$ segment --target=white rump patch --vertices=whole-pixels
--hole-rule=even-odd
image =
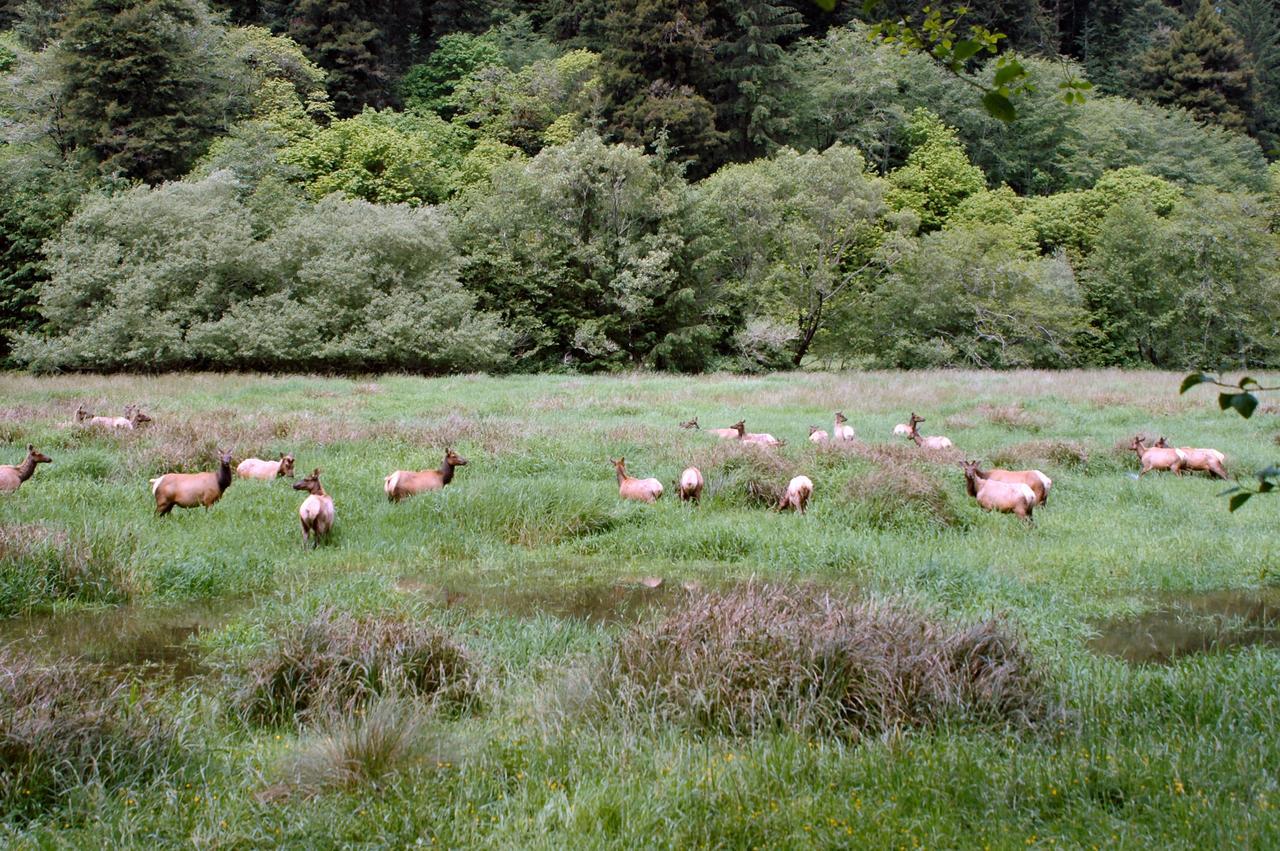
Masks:
[[[385,492],[389,495],[394,493],[396,489],[401,473],[401,471],[396,471],[385,478]]]
[[[166,477],[162,476],[150,480],[151,488],[153,495],[155,494],[161,481]]]

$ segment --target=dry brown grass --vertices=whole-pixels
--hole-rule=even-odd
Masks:
[[[691,463],[702,471],[706,482],[706,498],[714,497],[750,506],[775,506],[785,491],[787,484],[798,471],[794,462],[777,452],[761,445],[722,440],[698,449],[694,454]]]
[[[787,588],[753,583],[722,592],[694,593],[660,622],[638,625],[621,638],[600,681],[600,700],[644,723],[673,723],[690,729],[745,734],[773,728],[857,736],[935,723],[946,717],[962,717],[996,724],[1025,723],[1041,718],[1048,703],[1044,674],[1002,622],[988,621],[961,628],[935,621],[901,604],[851,600],[812,588]]]
[[[1089,459],[1089,453],[1082,443],[1074,441],[1046,440],[1034,440],[1003,447],[991,456],[991,466],[1016,469],[1039,463],[1043,463],[1076,469],[1081,469],[1087,466]]]
[[[858,522],[882,529],[905,528],[924,526],[953,527],[964,525],[949,487],[939,482],[936,477],[914,465],[889,462],[862,476],[850,480],[846,488],[846,494],[852,502]]]
[[[259,723],[313,722],[351,716],[378,695],[404,695],[455,705],[464,704],[476,698],[476,675],[468,653],[447,634],[431,625],[384,617],[359,619],[324,609],[307,622],[288,624],[269,646],[246,666],[216,664],[232,692],[231,703],[249,720]]]

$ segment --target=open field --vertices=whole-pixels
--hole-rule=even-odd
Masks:
[[[1272,501],[1259,498],[1229,515],[1217,481],[1155,473],[1135,481],[1136,456],[1116,447],[1138,432],[1227,452],[1230,472],[1245,474],[1277,460],[1280,423],[1265,407],[1249,421],[1221,412],[1207,388],[1178,397],[1178,374],[1126,372],[945,373],[785,374],[764,377],[572,376],[343,379],[207,375],[39,378],[0,374],[0,462],[17,463],[29,442],[55,459],[0,502],[0,672],[0,843],[37,847],[135,846],[718,847],[1274,847],[1280,843],[1280,667],[1270,603],[1280,599],[1280,547]],[[318,467],[338,510],[334,541],[304,552],[295,513],[304,496],[284,482],[235,481],[217,505],[155,519],[147,479],[168,471],[209,469],[220,446],[241,457],[294,451],[299,475]],[[981,511],[964,493],[960,456],[1044,469],[1055,485],[1033,526]],[[447,444],[470,460],[445,490],[391,505],[381,487],[391,470],[435,468]],[[745,632],[722,647],[726,662],[678,628],[721,595],[741,606]],[[696,414],[705,429],[738,420],[790,442],[774,452],[733,447],[675,424]],[[139,432],[103,435],[71,423],[77,404],[103,414],[138,402],[156,421]],[[22,696],[60,694],[103,711],[68,732],[59,713],[13,720]],[[619,502],[610,459],[623,454],[632,475],[660,477],[668,492],[655,506]],[[993,638],[953,670],[921,664],[918,683],[900,675],[906,656],[953,652],[987,620]],[[890,433],[914,409],[958,447],[951,455],[926,455]],[[816,482],[808,515],[771,513],[762,501],[799,471]],[[727,666],[746,657],[765,680],[794,654],[810,654],[794,669],[820,685],[732,680]],[[823,702],[839,649],[860,642],[869,674],[840,680],[844,702]],[[863,442],[847,449],[812,447],[808,425],[830,428],[833,410],[843,409]],[[692,462],[708,479],[701,507],[681,506],[670,483]],[[964,678],[1004,658],[1015,674],[984,691]],[[895,611],[906,625],[857,629]],[[1163,657],[1206,644],[1215,652]]]

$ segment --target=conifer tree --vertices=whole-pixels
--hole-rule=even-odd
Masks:
[[[1254,73],[1249,56],[1239,36],[1231,29],[1210,0],[1203,0],[1193,19],[1175,34],[1166,47],[1156,48],[1149,52],[1144,63],[1145,91],[1147,97],[1159,104],[1184,108],[1203,121],[1243,132],[1250,126],[1255,107]]]
[[[732,159],[748,159],[771,143],[784,122],[785,106],[780,97],[781,81],[778,66],[784,54],[784,44],[805,28],[803,17],[794,10],[768,0],[743,0],[733,8],[730,26],[731,37],[722,42],[717,52],[724,64],[722,72],[727,82],[723,88],[721,108],[722,124],[731,135]]]

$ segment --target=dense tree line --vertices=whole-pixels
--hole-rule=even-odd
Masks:
[[[773,369],[821,360],[872,366],[1254,365],[1277,361],[1277,173],[1266,161],[1280,136],[1280,14],[1271,0],[1166,5],[1154,0],[973,2],[968,18],[1005,33],[1031,83],[1009,123],[991,116],[970,85],[923,55],[873,41],[854,2],[825,13],[806,0],[497,0],[487,3],[278,0],[25,0],[0,6],[0,354],[33,369],[259,368],[284,370]],[[1083,105],[1063,102],[1058,84],[1083,77],[1096,85]],[[884,2],[872,14],[912,17],[917,4]],[[995,61],[974,58],[965,73],[992,80]]]

